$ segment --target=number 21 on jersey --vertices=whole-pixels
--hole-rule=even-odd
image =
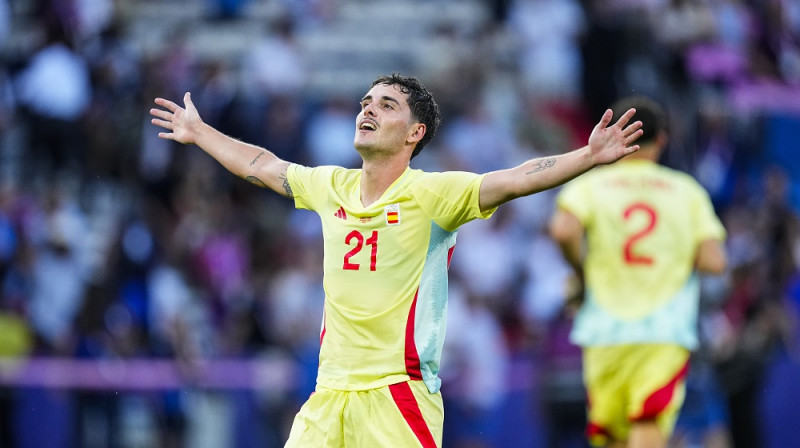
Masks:
[[[365,245],[370,247],[369,256],[369,271],[376,271],[377,267],[378,239],[378,230],[373,230],[370,236],[366,238],[361,232],[354,230],[347,234],[344,241],[346,245],[353,247],[343,256],[343,270],[360,270],[361,264],[350,260],[356,257],[361,252]]]

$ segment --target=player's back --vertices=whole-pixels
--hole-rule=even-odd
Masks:
[[[692,313],[689,308],[696,307],[696,286],[693,281],[694,259],[698,244],[705,239],[721,236],[724,232],[714,212],[707,194],[699,184],[687,174],[644,160],[628,160],[595,170],[569,183],[559,195],[558,205],[578,217],[586,230],[587,253],[584,265],[588,303],[587,313],[596,307],[598,312],[623,322],[639,321],[669,310],[670,305],[681,307],[673,314]]]

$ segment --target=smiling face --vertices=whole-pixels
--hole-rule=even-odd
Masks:
[[[391,155],[414,147],[425,132],[425,126],[414,119],[407,102],[408,94],[402,92],[398,86],[385,84],[375,84],[361,100],[361,110],[357,117],[354,141],[354,146],[364,158],[378,154]]]

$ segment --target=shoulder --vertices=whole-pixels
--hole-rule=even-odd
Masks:
[[[662,165],[658,165],[658,169],[662,175],[667,177],[672,181],[691,191],[699,193],[705,193],[705,189],[695,177],[684,171]]]
[[[350,169],[338,166],[326,165],[311,167],[295,164],[291,164],[289,170],[293,175],[306,176],[320,178],[328,177],[335,178],[344,178],[357,176],[360,170],[354,169]]]
[[[453,171],[431,172],[417,170],[413,170],[409,179],[409,188],[413,191],[419,193],[425,193],[425,192],[451,195],[457,192],[463,193],[467,190],[480,187],[481,181],[485,175],[462,171]]]
[[[411,170],[416,179],[431,182],[443,182],[472,181],[481,178],[486,175],[463,171],[440,171],[442,172],[415,170]]]
[[[597,167],[580,175],[569,181],[559,188],[559,195],[563,194],[566,190],[567,194],[571,191],[582,190],[588,188],[592,188],[592,185],[603,184],[609,177],[613,177],[620,167],[616,165],[607,165]]]

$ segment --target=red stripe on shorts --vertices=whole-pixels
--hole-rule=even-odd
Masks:
[[[651,394],[644,402],[642,412],[640,416],[633,419],[633,421],[654,419],[669,405],[673,397],[677,384],[687,376],[689,365],[688,359],[685,364],[677,374],[664,386]]]
[[[602,426],[598,424],[593,422],[588,422],[586,429],[586,434],[588,438],[601,437],[607,438],[611,438],[611,434],[607,429]]]
[[[424,419],[415,397],[408,382],[404,382],[391,385],[389,385],[389,389],[395,402],[404,418],[421,444],[423,448],[436,448],[436,443],[433,436]]]
[[[598,441],[598,445],[602,445],[606,444],[606,441],[613,439],[610,433],[606,428],[599,424],[594,422],[588,421],[585,430],[585,434],[587,438],[591,441]],[[586,402],[587,408],[591,408],[591,398],[587,390],[586,395]]]
[[[417,290],[409,311],[409,315],[407,321],[405,347],[405,357],[406,371],[412,380],[420,380],[422,379],[419,356],[417,350],[414,337],[415,321],[415,312],[418,294],[418,290]]]

